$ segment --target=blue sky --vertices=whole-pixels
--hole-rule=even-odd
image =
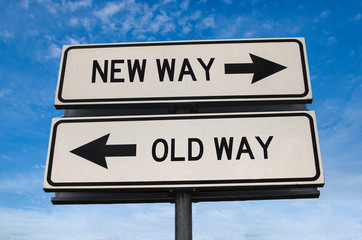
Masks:
[[[51,121],[55,117],[63,116],[63,112],[53,107],[62,45],[75,44],[180,40],[305,37],[314,101],[307,107],[316,112],[323,166],[326,184],[319,199],[279,200],[236,202],[198,203],[193,205],[193,234],[195,240],[322,239],[362,239],[362,58],[362,0],[299,1],[223,0],[178,1],[174,0],[144,1],[127,0],[121,1],[106,1],[84,0],[76,1],[34,0],[12,1],[0,0],[0,225],[0,239],[48,239],[132,240],[145,239],[165,240],[174,238],[174,204],[87,205],[53,206],[50,201],[53,194],[43,192],[42,188]]]

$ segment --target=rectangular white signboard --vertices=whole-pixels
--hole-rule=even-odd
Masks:
[[[119,189],[120,190],[141,189],[207,188],[289,186],[322,186],[324,182],[314,112],[310,111],[297,111],[295,112],[215,114],[149,116],[82,118],[65,118],[53,119],[44,184],[44,191]]]
[[[61,60],[55,105],[58,108],[70,108],[76,106],[96,106],[121,104],[168,103],[233,102],[237,101],[258,102],[264,102],[277,101],[310,103],[312,98],[304,38],[283,38],[276,39],[225,40],[133,43],[87,45],[76,45],[64,46]]]

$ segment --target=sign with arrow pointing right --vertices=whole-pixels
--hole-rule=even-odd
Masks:
[[[158,104],[181,103],[248,102],[295,102],[310,103],[312,98],[304,38],[283,38],[281,39],[264,39],[162,42],[64,46],[61,63],[55,104],[56,108],[64,108],[128,104]]]

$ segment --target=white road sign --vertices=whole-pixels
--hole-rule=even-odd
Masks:
[[[53,119],[44,184],[44,191],[116,189],[120,190],[139,189],[208,188],[287,186],[322,186],[324,182],[314,112],[310,111],[297,111],[295,112],[215,114],[207,114],[156,116],[147,116],[84,118],[67,118]]]
[[[124,104],[209,102],[246,101],[283,101],[308,103],[312,101],[312,97],[304,38],[284,38],[282,39],[267,39],[167,42],[129,43],[89,45],[72,45],[63,47],[55,104],[56,108],[66,108],[77,106]]]

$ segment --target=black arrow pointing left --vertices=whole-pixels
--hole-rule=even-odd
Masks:
[[[111,134],[106,135],[88,143],[75,149],[70,152],[81,157],[90,161],[98,165],[108,169],[105,157],[119,157],[132,156],[136,156],[136,144],[109,145],[106,145],[108,139]]]

